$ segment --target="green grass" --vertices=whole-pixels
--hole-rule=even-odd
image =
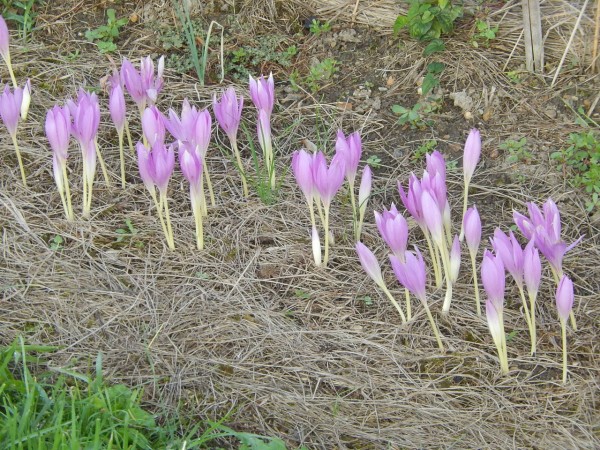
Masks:
[[[142,407],[141,401],[142,389],[132,389],[123,384],[109,384],[104,379],[102,369],[102,354],[97,355],[94,374],[90,376],[65,369],[49,369],[43,357],[57,347],[25,345],[21,338],[7,347],[0,349],[0,449],[60,450],[67,449],[180,449],[215,448],[215,440],[228,438],[233,440],[221,442],[239,442],[239,449],[259,449],[285,450],[285,445],[281,439],[264,437],[248,433],[239,433],[218,422],[199,422],[191,428],[182,433],[180,421],[155,416]]]

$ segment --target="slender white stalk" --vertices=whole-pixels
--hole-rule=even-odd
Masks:
[[[403,323],[406,323],[406,317],[403,312],[400,306],[394,298],[393,296],[385,284],[378,285],[384,292],[390,300],[395,308],[396,308],[401,317]]]
[[[450,274],[450,265],[448,251],[446,247],[442,241],[437,244],[441,254],[442,262],[444,273],[446,280],[446,286],[447,286],[445,298],[443,305],[442,312],[444,314],[448,314],[450,307],[452,299],[452,284]]]
[[[325,238],[324,251],[323,266],[326,267],[328,262],[329,256],[329,209],[330,209],[329,205],[323,205],[324,209],[324,230]]]
[[[74,219],[74,215],[71,200],[71,195],[66,166],[64,163],[62,167],[63,179],[63,184],[65,189],[67,205],[67,218],[70,222]]]
[[[406,287],[405,289],[406,309],[407,310],[406,314],[407,318],[407,320],[411,320],[412,318],[412,312],[411,303],[410,292]]]
[[[535,355],[536,351],[537,336],[536,335],[536,325],[535,304],[537,295],[537,291],[533,293],[529,293],[530,308],[532,333],[531,338],[531,356]]]
[[[436,251],[433,246],[431,239],[430,234],[427,229],[423,226],[422,230],[427,242],[429,253],[431,257],[434,273],[436,285],[437,288],[440,288],[442,284],[441,270],[440,269]]]
[[[211,206],[214,207],[216,203],[215,204],[215,199],[212,185],[206,162],[206,161],[203,157],[203,171],[204,177],[206,181],[207,187],[209,191]]]
[[[470,251],[470,255],[473,274],[473,282],[476,304],[477,315],[481,317],[481,305],[479,291],[478,282],[478,278],[476,266],[476,257],[475,253]]]
[[[129,127],[129,123],[128,120],[125,120],[125,129],[131,153],[134,155],[135,155],[135,151]]]
[[[469,183],[465,181],[464,186],[463,207],[463,209],[461,217],[461,227],[459,236],[459,240],[462,242],[464,239],[464,218],[467,210],[468,200],[468,193]]]
[[[124,149],[124,134],[123,130],[118,130],[119,147],[120,155],[121,180],[122,188],[125,188],[126,184],[125,176],[125,172]]]
[[[24,168],[20,151],[18,143],[16,138],[16,134],[14,135],[11,134],[12,141],[15,149],[19,165],[22,181],[24,186],[27,187],[27,183]]]
[[[433,331],[439,348],[442,351],[446,350],[445,349],[443,343],[442,343],[438,327],[437,326],[432,315],[429,307],[425,299],[422,299],[421,301],[424,307],[431,325]]]
[[[168,206],[168,200],[165,192],[164,194],[162,194],[163,198],[163,202],[166,221],[167,232],[168,234],[167,239],[168,245],[171,250],[175,250],[174,241],[174,237],[172,229],[169,211]]]
[[[243,193],[245,197],[249,197],[249,193],[244,168],[242,164],[241,156],[237,144],[237,140],[235,137],[231,137],[230,140],[236,159],[238,167],[238,170],[240,174],[242,181]]]
[[[567,344],[566,325],[566,321],[561,319],[562,339],[562,345],[563,367],[563,376],[562,378],[563,384],[566,384],[568,371],[567,370]]]
[[[110,187],[110,181],[104,160],[101,154],[100,149],[97,138],[94,140],[95,150],[97,154],[98,160],[100,163],[101,169],[103,173],[103,177],[108,187],[109,185]]]

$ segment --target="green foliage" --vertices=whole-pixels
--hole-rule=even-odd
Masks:
[[[427,57],[428,56],[435,53],[442,52],[445,50],[445,45],[441,39],[433,39],[432,41],[428,43],[423,52],[423,56]]]
[[[382,166],[381,165],[382,160],[376,155],[371,155],[367,160],[367,164],[373,168],[376,169]]]
[[[438,76],[445,68],[445,64],[438,62],[433,62],[428,65],[426,74],[423,80],[422,87],[422,95],[426,96],[431,90],[439,85],[439,80]]]
[[[27,36],[31,33],[35,25],[35,21],[37,14],[34,8],[35,4],[40,4],[41,0],[0,0],[1,14],[7,21],[13,21],[17,23],[22,39],[27,41]]]
[[[313,19],[308,30],[312,33],[318,36],[322,33],[327,32],[331,30],[331,25],[329,21],[322,23],[317,19]]]
[[[522,80],[520,76],[520,71],[514,70],[516,71],[510,71],[506,72],[506,75],[511,82],[515,84],[519,84],[523,81]]]
[[[124,243],[126,238],[131,242],[138,248],[142,248],[145,244],[141,241],[133,239],[138,235],[138,230],[133,224],[132,220],[126,217],[125,222],[125,227],[116,229],[115,231],[117,235],[116,242],[119,243]]]
[[[559,168],[573,175],[571,179],[574,186],[579,187],[583,187],[590,198],[586,201],[586,210],[591,211],[600,206],[600,141],[591,130],[586,133],[570,133],[568,141],[569,146],[551,154],[551,158],[559,164]]]
[[[252,135],[244,123],[241,123],[242,128],[246,136],[256,174],[254,177],[246,171],[248,183],[253,186],[262,202],[266,205],[272,204],[277,200],[279,193],[279,189],[281,185],[281,181],[273,188],[271,184],[271,175],[275,169],[275,163],[274,159],[270,168],[266,163],[262,166],[259,159],[257,149],[254,143]],[[280,179],[284,179],[284,173],[280,178]]]
[[[41,450],[50,449],[181,449],[216,448],[207,444],[219,438],[233,438],[240,442],[239,449],[254,450],[285,450],[285,444],[280,439],[264,437],[250,433],[238,432],[218,422],[197,423],[181,437],[182,423],[162,417],[155,417],[141,406],[141,389],[131,389],[123,384],[109,385],[104,379],[102,368],[102,355],[98,354],[95,363],[95,372],[92,376],[61,368],[48,369],[43,356],[58,347],[25,345],[20,338],[9,346],[0,349],[0,448]],[[201,425],[206,428],[200,433]]]
[[[485,47],[489,47],[489,44],[491,40],[495,39],[499,28],[498,26],[492,27],[487,22],[478,19],[475,24],[477,32],[473,34],[472,41],[473,46],[478,47],[481,41]]]
[[[278,65],[285,68],[289,68],[292,64],[295,57],[298,51],[296,45],[286,45],[287,38],[282,35],[271,34],[262,36],[256,38],[256,44],[238,47],[230,53],[227,64],[227,71],[232,77],[247,81],[249,73],[260,72],[261,66],[266,64],[271,65]]]
[[[338,62],[333,58],[326,58],[321,61],[314,64],[310,67],[308,75],[305,78],[305,82],[313,93],[318,92],[323,84],[329,81],[338,70]]]
[[[119,37],[119,29],[128,23],[128,18],[124,18],[116,19],[115,13],[115,9],[106,9],[107,20],[107,24],[99,27],[93,30],[86,31],[85,36],[88,41],[95,42],[98,48],[101,53],[108,53],[116,51],[117,47],[114,41]]]
[[[57,251],[62,249],[64,244],[64,239],[59,235],[55,235],[49,244],[49,248],[53,251]]]
[[[396,20],[394,26],[394,33],[399,33],[403,28],[408,27],[410,36],[417,39],[426,41],[439,38],[444,34],[450,33],[454,28],[454,22],[463,15],[463,11],[462,7],[453,5],[450,0],[410,0],[410,6],[406,16],[400,15]]]
[[[433,121],[426,118],[427,115],[433,112],[437,109],[436,105],[427,102],[422,103],[418,102],[411,108],[407,108],[400,105],[392,105],[392,111],[399,116],[398,123],[401,125],[409,124],[412,129],[421,128],[432,125]]]
[[[423,160],[426,154],[434,151],[438,143],[436,139],[431,139],[420,145],[411,157],[414,162]]]
[[[509,155],[506,161],[510,163],[522,162],[526,162],[534,158],[533,157],[532,153],[526,148],[527,144],[526,136],[517,141],[510,139],[501,144],[499,147],[500,148],[506,151]]]
[[[363,302],[363,304],[367,307],[369,307],[373,305],[373,301],[371,296],[366,295],[362,297],[359,297],[359,300]]]

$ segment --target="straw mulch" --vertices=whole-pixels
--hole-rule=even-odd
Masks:
[[[513,209],[524,210],[524,203],[554,197],[563,211],[563,232],[568,243],[583,233],[587,238],[566,256],[565,267],[577,286],[575,313],[580,331],[569,333],[569,381],[562,386],[560,332],[553,301],[554,283],[546,270],[538,303],[538,355],[530,358],[526,323],[519,312],[518,293],[508,281],[506,314],[510,375],[502,377],[485,318],[476,316],[466,254],[449,317],[440,316],[443,293],[430,286],[430,302],[448,350],[440,354],[421,306],[414,302],[415,319],[403,327],[395,310],[362,271],[354,251],[347,192],[334,202],[332,222],[335,239],[330,267],[317,270],[311,260],[308,209],[288,170],[291,152],[306,138],[332,146],[335,129],[362,130],[366,154],[394,154],[389,142],[402,142],[402,131],[381,117],[368,118],[324,104],[275,109],[274,118],[281,190],[276,202],[266,206],[254,195],[244,201],[238,176],[229,157],[213,145],[208,162],[215,189],[216,205],[208,210],[205,251],[197,251],[186,183],[178,171],[170,184],[170,203],[177,249],[169,252],[149,197],[138,177],[134,155],[127,155],[128,184],[124,190],[118,186],[118,148],[106,109],[107,97],[101,96],[103,111],[100,145],[111,172],[111,187],[97,173],[91,220],[64,220],[52,177],[51,158],[42,130],[46,109],[72,95],[81,84],[94,85],[109,71],[109,60],[90,51],[72,63],[67,56],[74,37],[63,22],[61,45],[35,41],[12,54],[19,73],[33,74],[35,91],[29,120],[18,131],[30,187],[22,187],[12,147],[4,129],[0,143],[1,306],[0,339],[3,345],[23,333],[29,342],[62,346],[51,365],[87,371],[98,352],[103,352],[108,379],[144,386],[146,403],[158,412],[180,412],[198,419],[228,417],[227,422],[236,429],[283,437],[292,447],[303,444],[311,448],[596,448],[600,447],[599,382],[599,229],[588,217],[578,196],[545,164],[530,168],[523,179],[504,177],[498,172],[515,170],[495,163],[486,147],[481,170],[476,171],[472,201],[478,203],[484,224],[484,240],[500,224],[507,231]],[[406,156],[387,161],[376,171],[370,211],[399,201],[395,182],[406,182],[412,166]],[[207,107],[219,86],[203,88],[169,72],[158,106],[164,111],[189,96],[198,107]],[[503,73],[491,55],[482,70],[480,52],[460,44],[454,51],[474,72],[468,83],[481,86]],[[362,240],[380,256],[388,284],[398,299],[404,298],[386,262],[386,252],[369,211]],[[560,135],[542,117],[525,111],[519,130],[537,135],[541,147]],[[359,2],[356,23],[395,13],[389,2]],[[457,231],[462,182],[459,171],[449,172],[449,191]],[[69,157],[74,206],[80,205],[80,157],[74,146]],[[126,54],[136,58],[145,54],[151,43],[142,27],[130,42],[140,44]],[[513,89],[503,103],[503,111],[524,103],[535,93]],[[511,131],[500,120],[483,134],[488,147]],[[138,233],[118,243],[116,230],[123,227],[129,218]],[[248,129],[254,130],[254,110],[248,105],[244,118]],[[421,235],[413,225],[409,242],[425,248]],[[511,7],[497,21],[514,21],[510,34],[518,31]],[[48,247],[55,235],[63,236],[64,246],[56,252]],[[141,132],[132,107],[132,131],[135,137]],[[322,12],[335,9],[337,2],[319,2]],[[462,146],[462,138],[444,144]],[[221,133],[216,141],[227,148]],[[293,2],[297,11],[305,2]]]

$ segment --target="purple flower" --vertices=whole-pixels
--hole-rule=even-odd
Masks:
[[[461,257],[461,249],[460,242],[458,236],[455,236],[451,250],[450,255],[450,269],[449,267],[451,282],[454,283],[457,281],[460,269]]]
[[[479,161],[481,153],[481,139],[479,130],[475,129],[472,129],[469,134],[464,147],[463,168],[465,184],[469,184],[476,167]]]
[[[443,245],[443,221],[441,212],[436,202],[429,192],[430,191],[423,190],[421,194],[421,202],[424,219],[427,228],[431,234],[434,241],[439,245]]]
[[[230,87],[222,94],[220,102],[218,100],[215,93],[213,97],[213,110],[216,118],[220,126],[228,136],[230,140],[235,139],[237,134],[241,119],[241,115],[243,106],[243,96],[237,97],[234,88]]]
[[[62,108],[56,105],[47,112],[45,124],[45,132],[53,152],[58,161],[61,165],[66,161],[68,151],[70,135],[71,120],[69,111],[67,107]]]
[[[193,128],[192,141],[196,149],[203,158],[205,158],[210,142],[212,129],[212,119],[210,114],[207,109],[205,109],[198,112],[197,118]]]
[[[144,107],[147,103],[154,104],[163,85],[164,56],[161,56],[158,63],[158,68],[156,76],[154,74],[154,63],[150,57],[141,59],[140,73],[136,70],[129,60],[124,59],[121,67],[120,76],[127,90],[140,109]]]
[[[317,190],[320,196],[322,203],[328,209],[333,198],[343,183],[345,174],[344,160],[337,154],[333,157],[328,168],[325,157],[322,152],[318,152],[313,163],[313,179]]]
[[[363,211],[366,209],[367,202],[369,197],[371,193],[372,185],[372,173],[371,169],[369,165],[365,165],[362,174],[361,179],[361,183],[359,188],[358,205],[360,210]],[[364,217],[364,212],[362,212],[362,217]]]
[[[382,276],[381,269],[376,257],[370,249],[366,247],[363,243],[357,242],[355,247],[362,267],[365,272],[369,275],[378,286],[382,286],[385,284]]]
[[[275,96],[274,89],[274,82],[272,72],[266,80],[262,74],[256,81],[250,74],[249,79],[249,85],[250,95],[253,102],[257,109],[265,111],[269,120],[273,109]]]
[[[100,120],[100,110],[97,95],[94,93],[90,93],[80,89],[78,95],[77,101],[67,100],[67,106],[70,112],[73,122],[71,126],[71,133],[78,141],[85,155],[87,153],[90,160],[95,159],[95,141],[98,131]],[[94,153],[93,159],[88,153]]]
[[[481,267],[481,279],[489,299],[498,308],[502,308],[504,300],[505,280],[505,272],[503,263],[501,258],[493,255],[490,251],[485,250]]]
[[[113,75],[110,79],[109,104],[109,111],[114,124],[119,134],[122,134],[124,130],[126,118],[126,105],[123,90],[118,75]]]
[[[446,181],[446,165],[445,160],[443,156],[440,152],[436,150],[431,154],[426,154],[426,168],[427,172],[434,176],[437,174],[439,174],[444,185]]]
[[[473,206],[466,211],[463,221],[465,238],[470,251],[474,256],[477,252],[481,241],[482,227],[480,217],[476,206]]]
[[[541,280],[542,270],[541,263],[538,250],[535,248],[533,239],[531,240],[524,249],[523,256],[523,271],[525,284],[530,295],[535,297],[538,292]]]
[[[25,84],[23,89],[23,93],[20,110],[20,115],[22,120],[26,120],[28,113],[31,100],[31,82],[29,78]]]
[[[562,276],[562,261],[566,252],[570,250],[582,240],[583,236],[569,246],[561,239],[561,226],[560,213],[555,203],[549,198],[543,206],[544,213],[532,202],[527,204],[529,217],[523,215],[517,212],[513,212],[513,217],[515,222],[522,233],[528,240],[534,239],[536,246],[549,262],[558,277]]]
[[[495,228],[494,237],[491,239],[492,245],[497,256],[500,257],[506,270],[511,274],[520,290],[523,285],[523,250],[511,230],[508,236],[502,232],[499,228]]]
[[[162,195],[166,195],[168,184],[174,168],[174,153],[173,146],[166,146],[157,142],[150,150],[142,144],[138,142],[136,147],[138,156],[138,164],[140,175],[146,187],[153,193],[153,186],[156,185]]]
[[[315,188],[313,177],[312,165],[313,161],[313,156],[311,155],[303,149],[294,152],[292,156],[292,171],[299,186],[306,198],[308,203],[311,204],[314,197],[313,195]]]
[[[9,47],[9,43],[10,37],[8,28],[6,23],[2,15],[0,15],[0,54],[4,60],[8,63],[10,60]]]
[[[391,265],[398,280],[402,285],[423,302],[426,302],[426,267],[422,255],[416,246],[415,248],[416,255],[409,251],[405,251],[405,258],[404,262],[394,255],[389,256]]]
[[[360,135],[358,132],[352,133],[346,138],[340,128],[337,133],[336,144],[335,142],[336,154],[340,153],[345,162],[345,174],[351,186],[355,185],[354,184],[357,171],[362,152],[362,145]]]
[[[420,181],[415,175],[411,173],[407,193],[405,193],[399,181],[398,184],[398,189],[401,200],[407,210],[423,230],[426,226],[421,201],[421,197],[422,191]]]
[[[560,320],[564,323],[568,319],[572,309],[574,301],[574,293],[573,284],[571,280],[567,275],[563,275],[558,285],[556,293],[556,305]]]
[[[393,203],[389,210],[384,210],[381,214],[376,211],[374,213],[377,227],[382,237],[393,253],[400,261],[404,261],[404,255],[407,249],[408,237],[408,225],[405,219],[398,211],[395,205]]]
[[[166,132],[165,127],[166,118],[164,116],[155,106],[150,106],[145,109],[142,116],[142,127],[143,133],[149,145],[152,149],[156,144],[159,146],[164,145]]]
[[[194,192],[200,192],[202,180],[202,175],[203,165],[202,158],[197,154],[195,150],[191,149],[186,145],[179,145],[179,162],[182,173],[189,183]]]
[[[0,115],[11,136],[16,136],[17,128],[21,112],[21,106],[23,98],[23,89],[18,87],[13,91],[7,83],[2,94],[0,94]]]

